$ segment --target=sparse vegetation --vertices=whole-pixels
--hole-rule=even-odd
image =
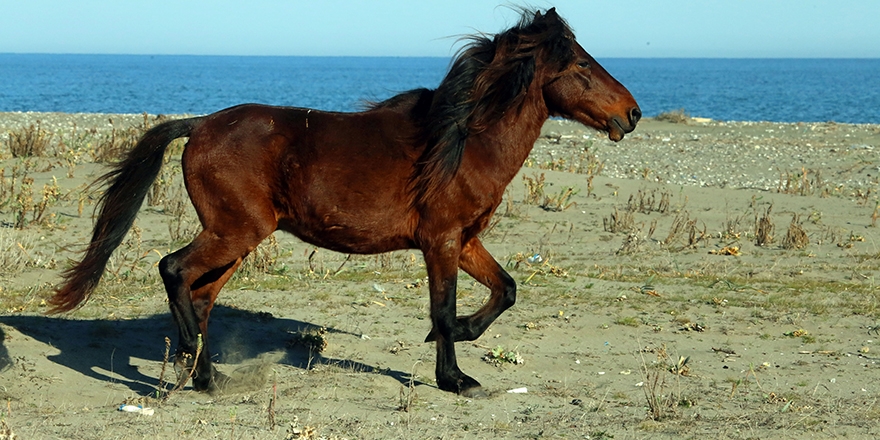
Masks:
[[[172,342],[161,343],[170,319],[156,266],[160,258],[185,244],[200,228],[181,180],[179,148],[174,148],[133,229],[113,257],[97,294],[70,320],[42,316],[53,280],[88,237],[92,210],[101,190],[83,185],[106,170],[95,158],[110,161],[123,147],[128,129],[114,117],[115,131],[79,126],[58,133],[41,124],[47,144],[42,155],[14,156],[0,138],[0,265],[0,370],[8,382],[0,392],[9,401],[0,428],[19,435],[73,437],[80,424],[103,425],[120,402],[106,400],[107,388],[134,395],[124,402],[154,407],[167,423],[157,425],[155,417],[112,413],[120,421],[95,432],[136,432],[152,437],[173,429],[184,437],[488,437],[493,436],[610,438],[634,434],[680,437],[726,425],[731,432],[766,437],[783,430],[794,436],[828,432],[858,437],[880,414],[848,378],[873,379],[860,363],[875,356],[880,306],[880,253],[875,249],[878,185],[867,161],[837,173],[818,165],[783,175],[775,165],[760,165],[773,183],[763,187],[672,185],[652,178],[671,175],[661,165],[635,163],[626,180],[605,175],[623,143],[598,158],[583,136],[560,135],[539,139],[557,149],[553,154],[538,155],[510,188],[482,240],[518,284],[517,305],[498,319],[481,338],[455,345],[461,362],[498,364],[502,380],[475,373],[485,384],[523,391],[522,395],[493,397],[518,404],[506,413],[480,400],[445,395],[441,400],[430,376],[416,374],[415,365],[427,360],[426,371],[433,371],[433,344],[421,344],[430,328],[426,271],[419,251],[400,251],[376,255],[349,255],[313,248],[279,232],[253,251],[221,294],[213,315],[212,351],[223,373],[239,370],[238,343],[245,358],[280,348],[285,360],[272,362],[273,374],[249,391],[208,397],[181,389],[162,400],[174,386]],[[489,290],[460,271],[456,300],[459,315],[471,314],[489,300]],[[713,144],[636,131],[627,142],[656,142],[680,155]],[[714,175],[740,173],[716,162],[715,151],[707,147],[698,162]],[[773,214],[792,217],[785,232],[775,233]],[[635,337],[652,338],[633,361]],[[671,354],[664,344],[701,340]],[[825,331],[828,320],[846,316],[847,325]],[[58,394],[50,406],[29,389]],[[846,161],[856,154],[843,147],[833,157]],[[835,365],[833,376],[819,375],[828,361]],[[70,341],[66,334],[86,334],[89,342]],[[156,347],[129,351],[128,346],[152,342]],[[600,335],[597,343],[583,344],[585,334]],[[664,128],[689,132],[700,124]],[[138,130],[154,121],[149,118],[132,126]],[[861,180],[858,187],[845,179],[855,175]],[[516,365],[525,349],[528,364]],[[76,396],[56,391],[77,388]]]

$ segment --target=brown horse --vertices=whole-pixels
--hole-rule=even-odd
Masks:
[[[437,341],[436,382],[440,389],[473,397],[484,394],[479,383],[458,369],[454,342],[477,339],[500,314],[515,303],[516,283],[487,251],[478,237],[501,201],[504,190],[525,161],[548,116],[562,116],[606,132],[616,142],[633,129],[642,114],[633,97],[578,44],[566,22],[552,9],[544,13],[525,13],[518,25],[491,38],[477,36],[457,55],[439,88],[408,91],[356,114],[256,105],[240,105],[206,116],[167,122],[152,128],[115,168],[101,178],[110,185],[103,195],[91,242],[82,261],[64,273],[65,280],[52,298],[53,312],[69,311],[82,304],[96,286],[110,256],[130,228],[148,190],[160,170],[167,145],[176,138],[190,137],[182,157],[185,184],[203,229],[189,245],[161,259],[159,268],[180,335],[175,362],[185,370],[192,369],[194,389],[213,391],[224,377],[212,367],[207,341],[207,320],[219,291],[250,252],[275,230],[286,230],[309,243],[343,253],[373,254],[402,249],[421,249],[429,278],[431,330],[425,341]],[[456,316],[456,286],[459,267],[491,290],[489,301],[471,316]],[[197,345],[204,344],[196,360]]]

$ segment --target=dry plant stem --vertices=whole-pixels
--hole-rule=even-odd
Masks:
[[[169,358],[170,354],[170,348],[171,342],[170,338],[166,336],[164,339],[165,341],[165,348],[162,367],[160,373],[158,385],[157,393],[161,393],[165,391],[166,383],[164,377],[168,363]]]
[[[800,223],[798,214],[794,214],[781,246],[785,249],[804,249],[809,243],[809,238]]]
[[[198,333],[197,338],[197,347],[195,355],[193,358],[193,363],[192,367],[188,368],[186,374],[183,378],[179,380],[175,387],[165,395],[164,400],[167,400],[171,395],[184,387],[190,380],[192,378],[195,371],[195,365],[201,353],[203,348],[203,344],[202,335]]]
[[[272,395],[267,411],[270,429],[274,431],[277,427],[275,406],[277,399],[277,380],[273,378]]]
[[[397,409],[404,412],[409,412],[417,396],[415,392],[414,383],[416,375],[416,368],[422,361],[418,361],[413,364],[411,375],[406,390],[402,385],[400,389],[400,398],[399,405]]]
[[[660,420],[663,415],[662,407],[659,395],[662,391],[657,389],[664,387],[665,381],[661,380],[659,371],[652,375],[649,370],[643,352],[639,349],[639,353],[641,360],[641,368],[644,382],[642,387],[648,406],[652,420]]]
[[[757,213],[755,215],[755,246],[762,246],[767,245],[773,242],[773,235],[775,228],[770,216],[773,206],[772,203],[767,209],[762,217],[759,220]]]

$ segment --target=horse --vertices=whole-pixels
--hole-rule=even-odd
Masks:
[[[162,258],[158,266],[179,335],[174,364],[185,372],[177,385],[183,387],[190,379],[194,390],[217,392],[227,378],[212,366],[208,340],[208,318],[219,292],[248,254],[277,229],[288,232],[308,243],[345,254],[374,254],[403,249],[421,250],[429,279],[431,329],[424,341],[436,343],[436,384],[439,389],[469,397],[487,396],[480,383],[458,368],[454,342],[476,340],[516,299],[516,282],[483,246],[478,234],[487,226],[507,187],[529,155],[544,123],[551,115],[573,120],[605,133],[616,142],[634,129],[642,114],[633,96],[579,45],[568,23],[554,10],[524,11],[517,24],[499,34],[472,36],[451,62],[446,75],[436,89],[413,89],[357,112],[331,112],[300,108],[245,104],[202,116],[164,122],[148,130],[122,160],[96,181],[107,186],[98,203],[93,234],[81,260],[65,272],[50,301],[52,314],[79,308],[97,286],[111,254],[130,229],[147,192],[160,171],[167,146],[176,138],[189,137],[181,157],[185,185],[203,230],[188,245]],[[456,287],[459,268],[489,289],[488,300],[472,315],[456,315]]]

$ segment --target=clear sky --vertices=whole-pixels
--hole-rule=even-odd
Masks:
[[[524,3],[482,0],[75,0],[0,0],[0,53],[179,54],[240,55],[393,56],[449,56],[454,53],[458,36],[479,31],[495,33],[515,23],[518,15],[505,5]],[[527,4],[544,9],[553,5],[569,22],[584,47],[596,57],[861,57],[880,58],[880,0],[533,0]]]

